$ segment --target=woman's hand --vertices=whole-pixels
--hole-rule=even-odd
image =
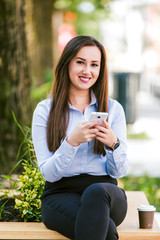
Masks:
[[[93,128],[93,126],[97,125],[99,121],[95,120],[97,121],[87,122],[88,121],[84,122],[80,122],[75,128],[72,133],[68,136],[67,141],[67,142],[73,146],[77,146],[82,143],[87,142],[88,142],[94,138],[99,130],[97,129],[99,128]]]
[[[105,119],[103,122],[104,126],[100,125],[96,125],[95,127],[98,131],[97,130],[95,138],[103,143],[109,147],[110,147],[114,144],[113,143],[117,141],[117,137],[113,131],[110,127],[108,123],[107,121],[106,123]]]

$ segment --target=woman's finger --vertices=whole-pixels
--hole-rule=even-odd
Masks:
[[[90,128],[89,131],[90,134],[96,134],[99,130],[96,128]]]
[[[107,133],[108,129],[104,126],[100,125],[96,125],[95,128],[102,132]]]
[[[89,122],[87,121],[83,121],[79,123],[82,125],[84,125]]]
[[[104,132],[98,131],[96,134],[95,132],[96,136],[104,138],[106,138],[106,134]]]
[[[95,121],[87,122],[86,126],[87,128],[91,128],[98,124],[100,121],[98,120],[93,120]]]
[[[109,123],[107,121],[103,120],[103,123],[106,128],[110,128]]]

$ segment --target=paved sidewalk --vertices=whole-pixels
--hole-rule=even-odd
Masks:
[[[128,149],[129,169],[128,174],[132,174],[137,176],[143,174],[147,174],[151,176],[160,177],[160,121],[160,98],[156,98],[145,92],[140,92],[137,97],[138,110],[136,122],[132,126],[134,132],[136,133],[145,132],[149,136],[150,140],[140,140],[128,139]]]

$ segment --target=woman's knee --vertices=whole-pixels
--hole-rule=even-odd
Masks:
[[[110,210],[111,218],[112,216],[116,223],[116,225],[119,225],[123,220],[126,214],[127,208],[127,202],[126,197],[124,191],[115,185],[110,183],[94,183],[96,184],[92,184],[88,187],[86,189],[83,194],[81,198],[80,204],[81,208],[82,206],[86,208],[86,209],[100,207],[103,209],[109,208]]]
[[[92,184],[86,188],[86,189],[83,193],[82,197],[81,198],[81,202],[79,203],[91,204],[93,201],[94,199],[94,204],[99,203],[101,201],[106,201],[106,199],[109,204],[109,197],[108,193],[105,188],[103,183],[95,183],[93,184]]]

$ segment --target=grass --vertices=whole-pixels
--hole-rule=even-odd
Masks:
[[[7,199],[2,205],[0,208],[0,219],[1,221],[3,211],[4,211],[5,204],[9,201]]]
[[[135,132],[134,127],[133,129],[133,125],[128,124],[127,127],[127,139],[131,139],[144,140],[149,140],[150,138],[147,134],[147,133],[142,131],[140,132]]]
[[[150,139],[146,133],[145,132],[135,133],[128,132],[127,134],[127,138],[130,139],[145,140],[149,140]]]
[[[160,212],[160,178],[150,177],[146,175],[138,177],[134,176],[128,176],[121,178],[123,179],[118,179],[119,186],[123,188],[124,190],[129,191],[144,191],[144,192],[146,195],[150,204],[155,206],[157,212]]]

